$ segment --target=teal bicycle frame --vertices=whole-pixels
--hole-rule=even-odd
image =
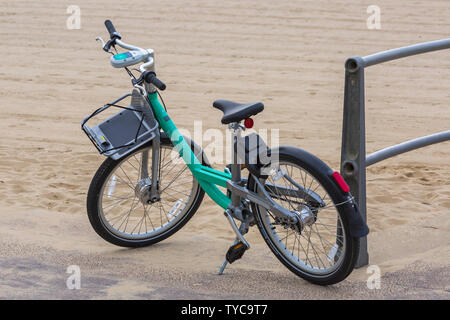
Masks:
[[[148,100],[161,129],[167,134],[173,144],[175,149],[177,150],[200,185],[213,201],[217,203],[221,207],[226,210],[229,206],[232,200],[216,186],[227,187],[227,181],[232,179],[231,174],[217,170],[204,165],[197,158],[189,145],[179,131],[159,100],[156,92],[148,94]]]

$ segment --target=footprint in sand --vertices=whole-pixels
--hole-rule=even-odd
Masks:
[[[58,183],[53,183],[49,184],[49,187],[54,188],[69,190],[74,190],[78,189],[78,186],[76,185],[65,183],[60,182]]]
[[[64,193],[62,192],[47,192],[49,193],[44,193],[40,195],[42,199],[50,200],[55,201],[60,201],[65,198]]]
[[[98,155],[95,153],[92,153],[88,154],[82,155],[77,159],[81,160],[91,162],[89,161],[94,161],[98,160]]]
[[[409,221],[405,220],[393,218],[391,218],[387,220],[387,224],[391,226],[398,226],[406,224]]]
[[[402,201],[401,199],[393,196],[387,195],[382,195],[378,196],[374,196],[373,199],[374,201],[382,203],[387,203],[391,204],[398,203]]]
[[[446,200],[440,201],[438,202],[440,206],[441,206],[450,210],[450,199],[448,199]]]
[[[28,187],[28,190],[24,185],[20,184],[13,184],[11,187],[13,194],[19,194],[23,193],[28,192],[30,191]]]

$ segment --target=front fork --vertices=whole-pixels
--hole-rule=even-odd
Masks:
[[[157,136],[152,140],[152,157],[151,162],[152,160],[151,173],[151,180],[149,177],[148,167],[149,157],[149,150],[142,152],[141,167],[141,181],[149,181],[151,185],[150,190],[150,198],[149,196],[151,202],[155,202],[160,199],[159,188],[159,183],[158,179],[159,175],[160,148],[160,134],[158,130]]]

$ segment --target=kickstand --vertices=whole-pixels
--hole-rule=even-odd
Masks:
[[[228,263],[228,262],[227,258],[225,258],[220,268],[219,269],[218,275],[222,275]],[[233,245],[235,245],[239,242],[239,238],[237,237],[236,237],[234,242]]]
[[[248,221],[242,222],[238,229],[235,222],[230,213],[226,211],[225,215],[228,219],[232,227],[236,234],[236,237],[233,244],[229,249],[223,262],[219,270],[218,275],[222,275],[225,269],[228,264],[228,262],[232,263],[236,260],[240,259],[246,250],[250,248],[250,246],[243,236],[244,233],[245,235],[248,231],[249,225]]]

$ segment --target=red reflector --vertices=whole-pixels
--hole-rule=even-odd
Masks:
[[[244,121],[244,126],[249,129],[253,127],[254,123],[253,119],[249,118],[246,118]]]
[[[349,187],[343,178],[338,172],[334,172],[332,175],[335,180],[341,189],[342,191],[346,193],[350,191],[350,189]]]

